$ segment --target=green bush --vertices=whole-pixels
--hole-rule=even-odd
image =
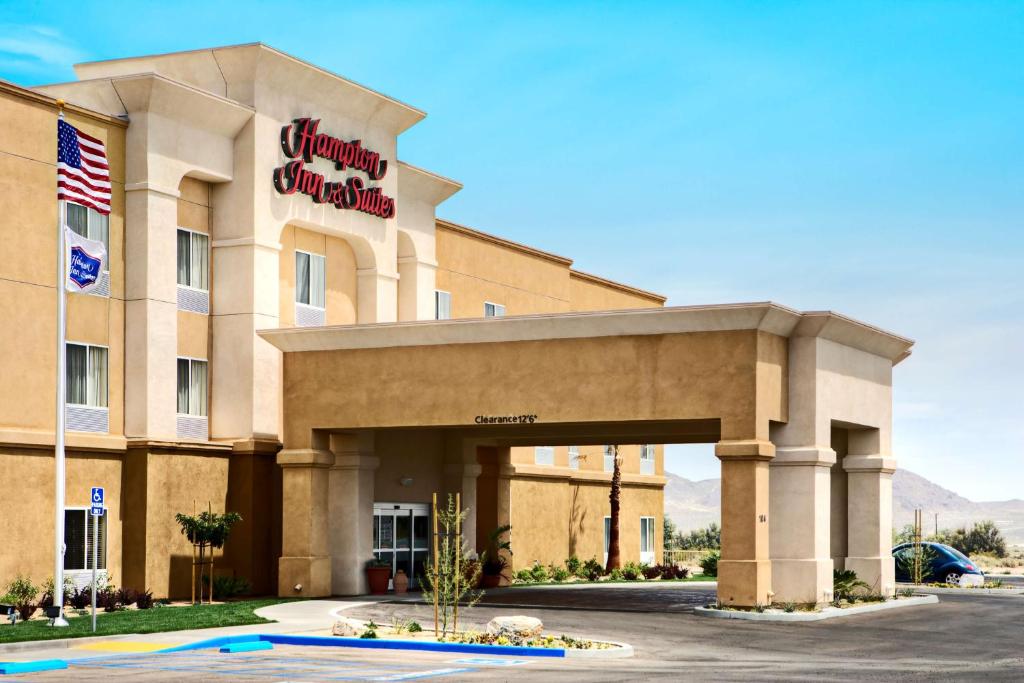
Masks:
[[[833,596],[834,600],[849,600],[854,597],[854,592],[859,589],[869,590],[868,584],[858,578],[855,570],[843,570],[835,569],[833,573]]]
[[[23,621],[28,620],[37,608],[36,599],[40,591],[39,587],[32,583],[29,577],[25,577],[19,574],[8,586],[5,595],[0,601],[14,606]]]
[[[700,565],[702,569],[702,573],[707,576],[717,577],[718,568],[718,564],[720,557],[720,551],[715,550],[704,556],[700,561]]]
[[[550,576],[553,581],[559,583],[563,582],[569,579],[571,575],[569,571],[565,568],[557,565],[551,565],[549,568]]]
[[[514,581],[517,583],[531,583],[535,582],[533,575],[531,570],[527,569],[523,569],[518,571],[514,575]]]
[[[581,575],[589,581],[598,581],[604,574],[604,566],[597,562],[596,558],[591,558],[585,562],[581,570]]]
[[[411,621],[408,625],[408,629],[409,633],[415,633],[422,632],[423,630],[420,624],[415,621]]]
[[[580,559],[574,555],[565,560],[565,564],[566,570],[573,576],[580,577],[581,575],[582,563]]]
[[[999,529],[992,520],[976,522],[972,528],[961,527],[952,531],[946,529],[933,538],[937,541],[953,547],[968,556],[980,553],[988,553],[1000,558],[1006,557],[1007,553],[1006,542]]]
[[[533,566],[530,570],[530,574],[532,578],[532,581],[540,583],[548,581],[549,575],[547,568],[538,562],[535,562]]]
[[[249,582],[243,577],[220,575],[213,578],[213,595],[215,599],[222,600],[232,598],[241,595],[247,594],[251,588]]]
[[[614,568],[609,574],[609,579],[615,581],[619,581],[624,580],[624,574],[622,569],[618,568]]]
[[[720,549],[721,545],[721,529],[717,523],[710,523],[706,528],[693,530],[686,534],[680,534],[677,538],[675,543],[678,548],[686,550],[713,549]]]
[[[628,562],[622,569],[623,576],[626,580],[635,581],[644,577],[644,566],[633,562]]]

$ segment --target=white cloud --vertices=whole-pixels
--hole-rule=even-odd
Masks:
[[[11,56],[23,65],[39,71],[51,71],[53,67],[65,68],[84,59],[86,55],[79,48],[57,30],[50,27],[6,24],[0,26],[0,52]]]

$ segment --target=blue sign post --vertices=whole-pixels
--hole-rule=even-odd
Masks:
[[[104,487],[92,487],[90,495],[91,506],[90,513],[93,518],[93,542],[92,547],[93,551],[92,566],[92,631],[96,632],[96,600],[97,578],[98,554],[98,530],[100,522],[100,518],[104,516]]]

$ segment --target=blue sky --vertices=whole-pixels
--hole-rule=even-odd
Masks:
[[[69,13],[64,3],[0,2],[0,77],[25,85],[73,79],[72,62],[262,41],[419,107],[429,116],[399,139],[401,158],[464,182],[465,189],[441,207],[441,216],[575,258],[577,267],[664,293],[674,305],[770,300],[795,308],[837,310],[918,340],[913,356],[895,369],[895,454],[902,465],[976,501],[1024,496],[1024,2],[873,2],[559,3],[395,3],[308,5],[280,3],[80,3]],[[690,478],[717,477],[717,464],[707,447],[674,447],[668,468]]]

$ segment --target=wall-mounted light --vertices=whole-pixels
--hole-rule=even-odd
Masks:
[[[405,476],[400,478],[399,482],[402,487],[408,487],[412,485],[414,481],[412,477]]]

